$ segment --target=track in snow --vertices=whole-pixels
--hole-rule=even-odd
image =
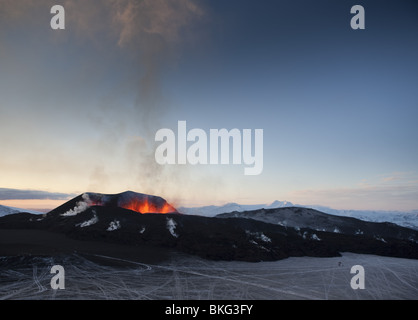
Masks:
[[[47,258],[35,258],[29,263],[18,263],[8,264],[7,258],[0,258],[0,299],[121,299],[125,300],[132,299],[146,300],[169,299],[185,300],[194,299],[216,300],[301,299],[418,299],[418,260],[403,259],[345,253],[342,257],[332,258],[290,258],[282,261],[253,263],[239,262],[223,262],[209,261],[193,257],[175,256],[171,261],[157,266],[101,256],[100,259],[123,263],[127,266],[109,266],[101,265],[79,256],[70,256],[59,259]],[[66,290],[52,290],[50,286],[51,275],[50,270],[53,264],[60,264],[65,268]],[[350,286],[350,281],[353,276],[350,272],[351,267],[358,264],[365,268],[365,290],[353,290]]]

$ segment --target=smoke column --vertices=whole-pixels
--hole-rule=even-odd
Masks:
[[[3,40],[7,27],[25,26],[34,37],[47,34],[55,43],[69,43],[93,49],[104,56],[111,50],[127,60],[121,61],[121,65],[129,64],[129,72],[124,73],[118,84],[113,87],[110,96],[96,96],[100,111],[84,111],[102,137],[93,148],[97,148],[97,153],[113,157],[126,157],[125,166],[121,171],[128,171],[133,182],[129,187],[141,192],[150,192],[159,193],[166,180],[170,179],[170,174],[166,168],[156,165],[154,158],[154,134],[158,119],[168,106],[164,103],[161,80],[163,74],[175,61],[176,56],[181,54],[181,45],[187,35],[192,34],[194,28],[205,16],[204,9],[195,1],[187,0],[20,0],[0,0],[0,58],[4,55],[12,56]],[[76,82],[87,87],[91,84],[95,85],[106,67],[97,56],[94,60],[90,56],[80,63],[80,75]],[[96,163],[94,169],[89,168],[90,187],[105,186],[109,180],[116,178],[109,169],[108,161],[104,159],[102,163]],[[57,4],[65,7],[66,21],[66,29],[63,33],[48,30],[51,17],[50,8]],[[138,134],[127,141],[128,128],[140,128]],[[123,103],[126,96],[135,97],[131,107]]]

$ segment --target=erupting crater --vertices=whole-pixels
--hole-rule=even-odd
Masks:
[[[132,192],[126,192],[118,195],[118,206],[126,209],[141,213],[141,214],[154,213],[161,214],[178,213],[177,210],[164,199],[160,197],[156,196],[149,195],[136,193]]]
[[[112,207],[118,207],[137,212],[141,214],[175,214],[179,212],[163,198],[156,196],[133,192],[132,191],[128,191],[118,194],[84,193],[81,197],[79,196],[75,207],[63,214],[65,216],[71,216],[83,211],[89,207],[95,206]]]
[[[110,207],[119,207],[137,212],[143,214],[153,213],[157,214],[161,214],[178,213],[176,209],[172,206],[164,199],[160,197],[156,196],[139,193],[137,193],[130,191],[128,191],[123,193],[112,195],[105,194],[87,193],[89,199],[92,203],[91,205],[105,206]]]

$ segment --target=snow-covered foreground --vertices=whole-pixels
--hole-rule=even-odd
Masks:
[[[223,262],[209,261],[191,257],[174,257],[171,262],[158,265],[151,265],[132,262],[124,266],[103,266],[78,256],[55,259],[49,258],[35,259],[24,267],[18,262],[8,263],[5,258],[0,258],[0,299],[139,299],[143,300],[170,299],[189,300],[202,299],[206,300],[219,299],[333,299],[418,299],[418,261],[403,259],[346,253],[340,258],[292,258],[275,262],[248,263],[244,262]],[[52,276],[50,271],[53,264],[61,264],[65,269],[65,290],[52,290],[50,284]],[[350,270],[353,265],[362,265],[365,270],[365,290],[353,290],[350,285],[351,277]],[[121,260],[104,258],[109,262],[121,264]]]

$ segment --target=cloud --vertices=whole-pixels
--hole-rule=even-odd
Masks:
[[[26,16],[32,12],[33,8],[43,6],[53,2],[49,0],[40,0],[36,1],[24,0],[17,1],[13,0],[2,0],[0,3],[0,16],[2,22],[15,20],[20,19],[25,16]],[[48,8],[49,10],[52,6]]]
[[[32,34],[36,34],[45,41],[45,37],[64,45],[72,43],[82,46],[86,51],[95,48],[106,57],[117,56],[121,59],[117,63],[123,66],[129,65],[119,82],[112,94],[126,96],[127,90],[131,90],[136,99],[135,117],[141,120],[144,128],[157,119],[162,112],[161,108],[168,108],[162,99],[161,78],[167,68],[175,62],[182,49],[182,44],[185,39],[196,39],[196,25],[206,15],[201,3],[191,0],[36,0],[0,0],[0,48],[0,52],[6,51],[8,42],[4,41],[3,37],[7,38],[11,30],[20,30],[15,28],[24,23]],[[79,83],[94,83],[98,82],[94,75],[103,73],[103,69],[110,69],[116,67],[98,63],[97,55],[86,55],[77,65],[88,66],[87,72],[81,68]],[[64,5],[65,11],[66,30],[62,32],[45,32],[49,30],[49,21],[52,17],[50,10],[54,4]],[[120,92],[115,89],[121,87]],[[14,38],[7,41],[13,42]]]
[[[384,176],[366,183],[363,181],[356,186],[351,187],[295,190],[286,195],[295,202],[308,203],[312,205],[324,205],[339,209],[377,210],[402,210],[406,211],[418,209],[418,187],[416,179],[416,174],[396,173]]]
[[[381,182],[384,183],[403,183],[407,182],[410,183],[415,184],[418,178],[418,175],[414,172],[394,172],[388,175],[381,175]]]
[[[43,13],[43,18],[51,17],[50,8],[56,4],[61,4],[65,8],[67,28],[66,32],[76,31],[78,37],[85,37],[111,35],[115,35],[119,46],[125,46],[139,40],[144,40],[144,35],[151,35],[160,37],[163,41],[172,42],[181,40],[180,34],[185,27],[190,27],[192,23],[204,16],[204,10],[196,1],[190,0],[63,0],[59,1],[53,0],[0,0],[0,18],[3,23],[14,22],[23,23],[34,22],[37,26],[41,24],[38,14]]]
[[[67,199],[77,196],[74,194],[56,193],[44,191],[36,190],[24,190],[18,189],[0,188],[0,200],[69,200]]]
[[[140,1],[134,0],[108,0],[106,4],[113,8],[113,26],[118,31],[119,37],[118,43],[122,46],[128,44],[139,36],[148,35],[155,35],[160,37],[165,41],[173,42],[179,40],[181,29],[191,24],[197,18],[203,16],[203,10],[194,1],[188,0],[144,0]]]
[[[190,0],[0,0],[0,59],[7,68],[3,78],[12,75],[12,85],[8,78],[11,106],[0,108],[0,113],[4,110],[11,115],[0,115],[0,131],[5,138],[15,133],[15,121],[36,127],[36,134],[30,135],[20,131],[7,141],[7,153],[1,161],[16,168],[7,172],[6,186],[17,180],[26,187],[44,188],[55,182],[55,190],[67,191],[106,188],[111,184],[123,185],[120,172],[127,172],[125,179],[132,182],[132,189],[139,189],[150,183],[157,189],[164,186],[168,170],[155,164],[153,144],[156,128],[160,128],[161,115],[167,114],[170,104],[164,96],[162,83],[167,70],[173,66],[190,39],[199,41],[196,26],[205,14],[200,2]],[[51,15],[50,10],[53,5],[64,5],[66,17],[66,29],[62,31],[52,31],[49,26]],[[41,171],[48,170],[51,166],[67,178],[60,180],[56,174],[42,180],[43,185],[39,187]],[[38,160],[30,165],[20,162],[30,153]],[[142,135],[144,142],[128,140],[133,135]],[[55,63],[60,63],[59,70],[51,70]],[[77,130],[70,130],[71,123],[77,124]],[[66,185],[56,188],[61,181],[65,181]],[[87,163],[84,169],[79,167],[81,162]],[[49,57],[54,61],[49,69]],[[75,183],[73,176],[80,176]],[[15,54],[24,47],[23,53]],[[23,175],[22,171],[28,171],[28,175]],[[132,151],[124,153],[125,148]]]

